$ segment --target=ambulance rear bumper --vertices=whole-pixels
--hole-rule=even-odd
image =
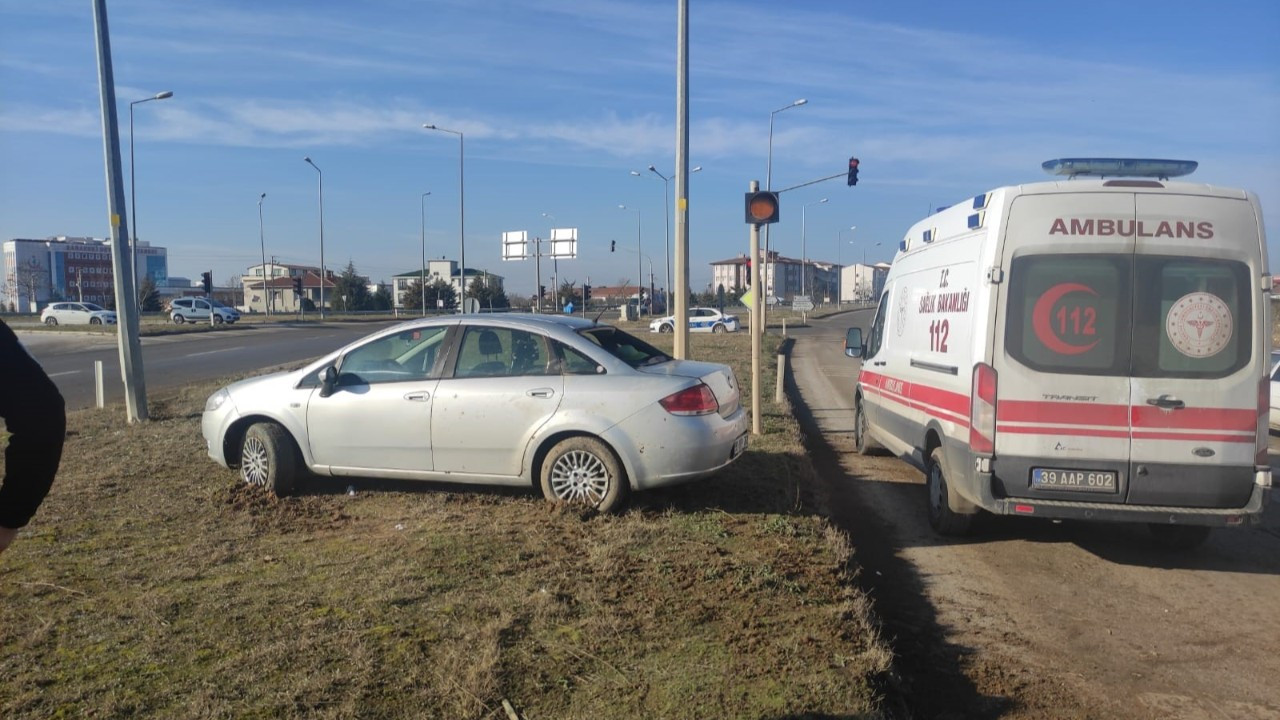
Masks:
[[[1075,501],[1038,498],[996,498],[991,492],[993,478],[991,474],[979,474],[978,485],[981,495],[979,505],[984,509],[995,514],[1056,519],[1074,519],[1096,521],[1132,522],[1222,527],[1235,526],[1250,526],[1259,524],[1271,494],[1270,471],[1259,474],[1259,482],[1255,483],[1247,503],[1241,508],[1206,508]]]

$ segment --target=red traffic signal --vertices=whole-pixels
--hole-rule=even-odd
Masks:
[[[780,213],[779,202],[779,193],[770,191],[758,191],[745,193],[745,221],[750,224],[765,224],[778,222]]]
[[[859,164],[859,158],[853,157],[848,160],[848,171],[847,182],[848,186],[852,186],[857,185]]]

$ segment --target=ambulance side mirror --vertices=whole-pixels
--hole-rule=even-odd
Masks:
[[[862,329],[857,327],[847,329],[844,345],[845,356],[859,358],[863,357],[863,352]]]

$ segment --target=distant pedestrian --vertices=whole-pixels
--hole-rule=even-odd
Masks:
[[[7,324],[0,320],[0,414],[8,433],[3,481],[0,485],[0,553],[9,546],[21,528],[27,525],[49,491],[59,466],[65,437],[66,416],[64,400],[57,388],[35,359],[24,348]]]

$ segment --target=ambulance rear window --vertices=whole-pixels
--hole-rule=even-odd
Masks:
[[[1033,370],[1052,373],[1146,377],[1215,378],[1228,376],[1246,365],[1250,359],[1252,323],[1247,265],[1239,262],[1180,257],[1102,254],[1098,255],[1034,255],[1015,258],[1011,266],[1005,343],[1009,355]]]

